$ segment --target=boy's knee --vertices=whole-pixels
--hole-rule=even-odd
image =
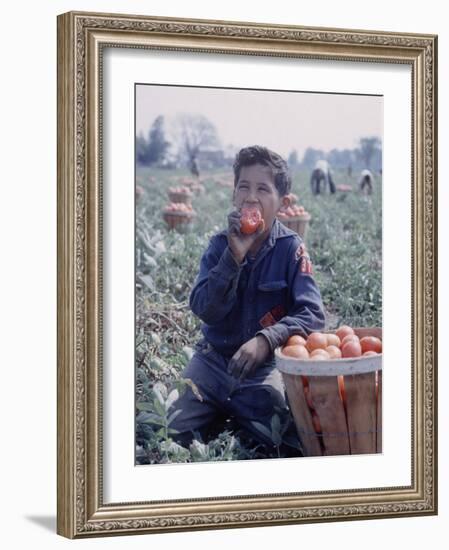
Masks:
[[[249,391],[244,391],[236,393],[231,400],[231,404],[232,414],[241,420],[248,419],[249,422],[255,421],[265,423],[269,423],[275,414],[284,415],[287,411],[287,405],[283,393],[276,388],[270,385],[263,385]]]

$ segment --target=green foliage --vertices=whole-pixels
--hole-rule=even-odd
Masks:
[[[144,382],[144,390],[136,404],[136,442],[137,446],[136,459],[139,464],[190,462],[221,461],[254,458],[260,458],[256,449],[249,449],[242,445],[238,437],[228,430],[224,430],[216,437],[205,443],[199,439],[194,439],[188,448],[182,446],[172,439],[178,433],[170,426],[182,411],[176,408],[176,402],[179,396],[189,385],[200,400],[202,398],[191,380],[182,379],[174,382],[172,389],[160,382],[153,383]]]
[[[302,452],[302,448],[297,438],[293,438],[287,433],[290,423],[288,416],[284,415],[283,420],[279,414],[275,413],[271,419],[270,428],[259,422],[255,421],[252,422],[253,426],[261,433],[271,441],[276,457],[282,457],[281,446],[286,445],[294,448]]]
[[[313,196],[308,185],[304,171],[296,174],[294,189],[312,217],[306,243],[314,265],[314,274],[322,295],[328,315],[328,328],[334,328],[343,322],[355,326],[382,326],[382,202],[381,185],[379,181],[372,196],[365,196],[355,192],[334,195],[326,194]],[[335,184],[350,184],[356,192],[358,174],[350,178],[342,172],[337,172],[335,176]]]

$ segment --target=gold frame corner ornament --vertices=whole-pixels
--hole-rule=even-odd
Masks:
[[[270,525],[311,522],[437,514],[437,355],[437,36],[429,35],[247,23],[75,12],[58,16],[58,499],[57,532],[71,538],[95,536]],[[102,396],[101,313],[102,276],[101,269],[101,169],[101,56],[104,45],[118,47],[297,57],[302,58],[409,64],[412,70],[412,313],[412,485],[402,487],[263,496],[227,497],[163,502],[104,504],[102,498],[101,400]]]

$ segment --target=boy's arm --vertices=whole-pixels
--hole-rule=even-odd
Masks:
[[[291,251],[288,270],[288,282],[291,294],[292,304],[286,316],[276,323],[256,333],[262,335],[267,339],[272,353],[276,347],[284,344],[292,334],[300,334],[306,336],[312,332],[322,330],[325,325],[325,315],[320,293],[312,274],[312,264],[303,244]]]
[[[238,283],[241,271],[246,262],[239,264],[234,258],[228,246],[219,246],[218,239],[212,238],[208,248],[201,258],[200,270],[193,289],[190,295],[190,307],[193,313],[206,323],[212,325],[221,322],[234,306],[236,301]]]

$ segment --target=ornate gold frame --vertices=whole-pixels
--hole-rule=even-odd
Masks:
[[[436,370],[437,364],[437,206],[436,177],[437,37],[432,35],[401,34],[246,23],[71,12],[58,16],[58,512],[57,529],[59,534],[72,538],[91,536],[287,524],[293,523],[437,514]],[[181,50],[258,55],[408,64],[412,69],[412,175],[412,276],[413,280],[412,313],[412,486],[301,494],[218,498],[169,502],[104,504],[102,498],[102,346],[101,303],[102,289],[101,116],[101,58],[103,46]]]

